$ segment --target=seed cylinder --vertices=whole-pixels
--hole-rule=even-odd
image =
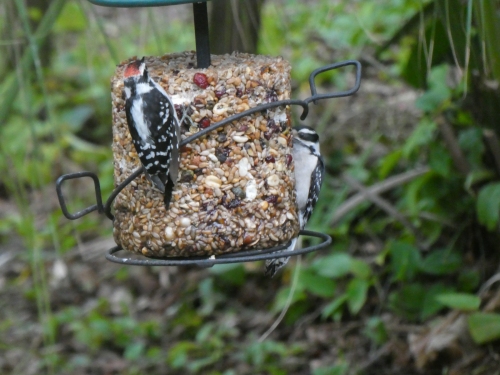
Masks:
[[[298,234],[299,229],[295,199],[291,125],[289,108],[279,107],[274,109],[261,111],[233,122],[190,143],[181,148],[179,176],[168,212],[164,206],[162,193],[154,188],[143,174],[126,186],[114,200],[114,240],[125,249],[151,257],[182,256],[208,256],[244,250],[272,248],[287,242]],[[237,53],[212,57],[212,65],[206,69],[196,69],[196,56],[193,51],[145,58],[150,76],[163,87],[172,99],[179,119],[184,118],[181,127],[181,138],[185,139],[202,129],[231,116],[262,104],[290,98],[290,65],[284,58]],[[124,181],[133,171],[141,166],[127,126],[123,88],[123,72],[126,65],[135,59],[130,59],[119,64],[111,83],[112,94],[114,174],[115,186]]]

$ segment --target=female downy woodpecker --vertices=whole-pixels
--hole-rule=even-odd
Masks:
[[[318,198],[325,170],[324,162],[319,150],[319,136],[311,127],[305,126],[299,126],[293,128],[293,155],[295,170],[295,186],[300,229],[304,228],[311,215]],[[266,263],[266,275],[274,276],[279,269],[286,265],[290,257],[283,257],[267,260]],[[293,238],[288,248],[281,252],[293,251],[296,244],[297,238]]]
[[[143,56],[142,60],[135,61],[127,65],[124,72],[125,109],[128,126],[134,146],[141,162],[144,167],[146,176],[153,184],[159,190],[164,194],[164,202],[167,210],[169,206],[173,189],[177,180],[179,165],[180,126],[173,103],[163,88],[149,76]]]

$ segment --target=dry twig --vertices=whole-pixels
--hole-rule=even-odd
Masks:
[[[388,178],[366,189],[366,193],[359,193],[350,198],[337,208],[336,212],[332,219],[331,224],[333,226],[337,225],[344,216],[358,205],[367,200],[367,194],[376,195],[383,193],[408,182],[426,173],[430,170],[428,167],[422,167]]]

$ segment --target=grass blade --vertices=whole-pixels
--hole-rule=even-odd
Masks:
[[[4,123],[10,112],[12,106],[19,92],[20,84],[15,72],[13,72],[6,78],[2,88],[0,90],[0,97],[4,98],[0,106],[0,123]],[[51,4],[41,21],[37,30],[33,35],[33,39],[34,43],[41,44],[50,32],[58,17],[65,3],[65,0],[54,0]],[[19,68],[24,72],[28,71],[34,57],[32,48],[27,48],[19,62]]]

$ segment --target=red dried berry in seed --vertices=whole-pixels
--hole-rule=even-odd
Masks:
[[[218,99],[219,99],[224,95],[226,94],[226,90],[223,88],[219,90],[217,90],[216,89],[215,94]]]
[[[269,195],[271,196],[267,196],[265,199],[268,203],[275,204],[277,202],[278,198],[278,196],[276,195]]]
[[[254,237],[250,235],[246,235],[244,238],[243,243],[245,245],[249,245],[253,242],[254,238]]]
[[[268,155],[267,157],[266,155],[265,161],[268,163],[274,163],[275,161],[275,160],[274,156],[270,155]]]
[[[291,154],[287,154],[285,155],[286,165],[287,167],[290,166],[291,162],[292,162],[293,158]]]
[[[267,124],[267,128],[274,133],[280,132],[280,127],[276,124],[274,120],[269,120]]]
[[[203,89],[207,88],[209,84],[208,81],[207,77],[205,74],[201,73],[196,73],[193,78],[193,82],[199,87]]]
[[[204,129],[210,126],[211,122],[209,121],[211,120],[207,118],[209,117],[205,117],[201,119],[199,123],[199,127],[203,129]]]
[[[266,99],[265,97],[266,102],[273,102],[278,101],[278,97],[276,91],[275,91],[272,89],[271,89],[266,92]]]
[[[267,131],[265,132],[264,133],[264,137],[266,140],[270,140],[274,132],[272,131]]]

